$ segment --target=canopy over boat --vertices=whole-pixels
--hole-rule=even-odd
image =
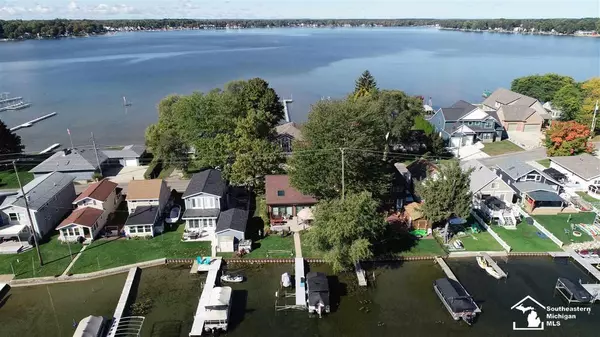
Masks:
[[[324,273],[316,272],[309,272],[306,276],[306,280],[308,288],[308,302],[309,306],[317,306],[321,303],[326,306],[330,305],[329,298],[329,287],[326,275]]]
[[[590,302],[592,299],[592,295],[579,283],[574,282],[567,278],[559,277],[558,279],[573,296],[577,301],[582,302]]]
[[[472,299],[468,294],[464,288],[457,282],[453,280],[446,278],[442,278],[435,281],[434,280],[434,284],[437,288],[448,304],[453,311],[457,313],[461,312],[470,311],[475,311],[477,307]]]

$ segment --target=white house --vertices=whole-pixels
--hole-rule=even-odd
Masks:
[[[105,179],[91,185],[74,200],[75,211],[60,224],[57,229],[60,233],[59,240],[64,241],[80,241],[91,242],[104,227],[110,216],[118,206],[121,200],[120,190],[117,184]]]
[[[553,157],[550,158],[550,167],[564,174],[567,180],[566,186],[581,191],[587,191],[591,194],[600,196],[600,159],[587,153],[575,156]]]
[[[138,236],[145,237],[154,236],[156,232],[155,226],[160,226],[159,220],[161,220],[159,208],[158,206],[138,206],[128,217],[123,229],[127,237],[133,237]]]
[[[210,240],[214,235],[217,225],[217,221],[222,210],[227,208],[227,202],[226,197],[227,185],[223,179],[220,171],[212,169],[208,169],[201,172],[194,174],[187,188],[182,197],[184,201],[186,209],[182,217],[186,224],[185,226],[186,232],[190,233],[189,237],[194,238],[200,238],[204,237]]]
[[[165,182],[161,179],[153,179],[151,180],[132,180],[128,185],[126,199],[128,207],[128,210],[130,214],[134,212],[136,207],[143,206],[158,206],[161,212],[167,204],[170,196],[170,192]]]
[[[117,163],[122,166],[131,167],[135,167],[140,165],[140,159],[144,154],[146,150],[145,146],[141,145],[128,145],[119,150],[105,150],[101,152],[113,163]]]
[[[73,183],[74,178],[70,175],[58,172],[54,172],[49,174],[39,176],[24,186],[25,196],[20,193],[4,197],[0,205],[0,232],[9,228],[13,229],[12,232],[16,229],[20,232],[24,231],[26,227],[33,225],[33,229],[38,237],[42,237],[53,231],[58,222],[72,209],[72,203],[75,198],[75,191]],[[29,222],[25,204],[25,197],[27,199],[33,224]],[[4,239],[11,239],[9,236]]]
[[[231,252],[235,250],[240,241],[245,239],[246,226],[248,221],[248,210],[233,208],[220,213],[215,232],[217,241],[217,250],[221,252]]]

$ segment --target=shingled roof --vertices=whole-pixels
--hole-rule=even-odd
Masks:
[[[266,202],[269,205],[291,205],[314,204],[318,201],[314,197],[306,195],[291,186],[288,175],[269,175],[265,176]]]
[[[68,149],[57,152],[41,163],[29,171],[32,173],[44,173],[57,171],[59,172],[82,171],[93,171],[98,169],[98,162],[103,163],[109,158],[101,151],[98,151],[98,160],[96,157],[96,152],[92,149]]]
[[[75,199],[73,203],[77,203],[77,202],[86,198],[94,199],[100,201],[105,201],[117,187],[119,185],[107,179],[104,179],[100,181],[92,184],[85,190]]]
[[[200,193],[205,193],[218,196],[222,196],[226,188],[226,184],[222,177],[222,175],[220,171],[213,169],[208,169],[193,175],[191,180],[182,197],[182,198],[186,198]]]
[[[72,212],[68,217],[64,219],[61,223],[56,229],[59,230],[65,227],[72,225],[78,225],[90,228],[93,226],[103,213],[103,210],[98,209],[91,207],[87,207],[85,208],[80,208]]]

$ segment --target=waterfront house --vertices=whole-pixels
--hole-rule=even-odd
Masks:
[[[522,204],[526,211],[533,214],[556,214],[560,212],[576,212],[576,210],[567,206],[569,205],[559,194],[563,192],[563,188],[562,184],[542,171],[526,163],[515,161],[511,159],[507,159],[496,166],[496,173],[505,182],[516,191],[513,202]]]
[[[564,174],[566,186],[576,191],[584,191],[593,196],[600,198],[600,158],[594,156],[586,153],[575,156],[553,157],[550,158],[550,168]]]
[[[395,210],[399,210],[403,207],[405,199],[412,186],[412,179],[411,174],[406,165],[402,163],[394,163],[394,172],[392,180],[390,195],[390,200],[386,202],[387,206],[391,207]]]
[[[516,220],[515,216],[519,215],[513,208],[514,190],[494,172],[477,160],[471,160],[460,163],[461,167],[464,171],[470,170],[470,190],[473,195],[473,208],[478,210],[489,219],[495,219],[500,226],[512,227],[516,226]]]
[[[292,144],[294,140],[302,140],[302,134],[300,129],[298,125],[294,122],[290,122],[276,126],[276,131],[277,135],[276,136],[275,141],[281,148],[283,152],[288,153],[292,153]]]
[[[117,184],[106,179],[92,184],[77,197],[73,202],[75,209],[72,214],[63,221],[56,229],[60,232],[59,240],[64,241],[84,241],[89,242],[93,241],[98,234],[104,227],[110,216],[117,208],[122,198],[120,190]]]
[[[101,167],[103,170],[109,166],[108,157],[101,151],[97,151],[97,158],[95,149],[66,149],[57,152],[29,171],[36,177],[53,172],[59,172],[71,175],[75,181],[87,181],[92,180],[95,172],[99,172]]]
[[[0,206],[0,231],[9,228],[14,232],[21,233],[29,230],[32,224],[35,232],[40,238],[52,232],[55,227],[64,216],[72,210],[72,203],[76,196],[72,176],[64,173],[56,172],[49,174],[38,176],[23,187],[25,195],[20,192],[16,194],[5,197]],[[27,199],[33,224],[29,223],[25,202],[25,197]]]
[[[143,206],[157,206],[160,211],[162,212],[167,204],[171,193],[163,179],[153,179],[151,180],[133,180],[129,182],[127,192],[126,198],[128,210],[130,214],[134,213],[136,207]]]
[[[314,206],[318,201],[313,197],[302,193],[290,185],[289,175],[267,175],[265,178],[265,193],[266,201],[271,225],[285,223],[289,219],[297,215],[302,209]]]
[[[543,106],[537,99],[508,90],[504,88],[499,88],[486,98],[482,104],[484,110],[489,112],[496,111],[500,122],[507,131],[533,132],[540,131],[542,126],[551,118],[548,114]]]
[[[146,151],[146,147],[142,145],[127,145],[121,149],[107,150],[101,151],[109,160],[111,164],[116,164],[120,165],[124,167],[135,167],[140,166],[140,158],[144,155]]]
[[[227,195],[227,183],[223,180],[221,171],[213,169],[208,169],[193,175],[191,180],[182,197],[185,204],[185,211],[182,218],[185,222],[185,228],[192,238],[200,238],[204,237],[210,240],[214,235],[217,226],[217,221],[222,210],[228,208]]]
[[[498,117],[494,111],[484,111],[483,109],[461,100],[447,108],[440,108],[429,120],[441,137],[448,142],[449,146],[456,148],[471,145],[478,141],[485,142],[493,142],[502,139],[503,129],[499,122]]]
[[[124,233],[128,237],[153,237],[157,231],[155,227],[163,225],[159,222],[162,220],[159,205],[150,205],[148,206],[137,206],[132,214],[130,213],[123,228]]]
[[[240,241],[245,240],[246,228],[247,225],[249,212],[245,209],[231,208],[220,213],[215,231],[216,239],[217,251],[222,252],[230,252],[237,251],[237,247]]]
[[[546,111],[550,116],[552,120],[556,120],[561,118],[562,116],[562,111],[553,105],[552,102],[547,102],[543,104],[543,106]]]

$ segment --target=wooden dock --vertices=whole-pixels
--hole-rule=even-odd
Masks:
[[[207,278],[200,297],[199,302],[194,318],[193,324],[189,336],[201,336],[204,330],[204,326],[205,318],[204,320],[205,307],[210,297],[213,288],[215,287],[217,279],[217,275],[221,267],[222,261],[221,256],[213,259],[209,267]]]
[[[367,283],[366,274],[359,262],[356,262],[355,264],[355,268],[359,286],[367,286]]]
[[[447,276],[448,278],[453,280],[457,282],[459,282],[456,276],[455,275],[446,263],[441,257],[435,257],[435,262],[440,266]]]
[[[305,281],[304,258],[295,258],[295,306],[301,306],[306,307],[306,294]]]
[[[485,259],[489,266],[491,266],[494,270],[495,272],[499,274],[501,278],[507,278],[508,274],[501,269],[496,262],[496,261],[491,258],[490,255],[484,252],[483,251],[480,255]]]

